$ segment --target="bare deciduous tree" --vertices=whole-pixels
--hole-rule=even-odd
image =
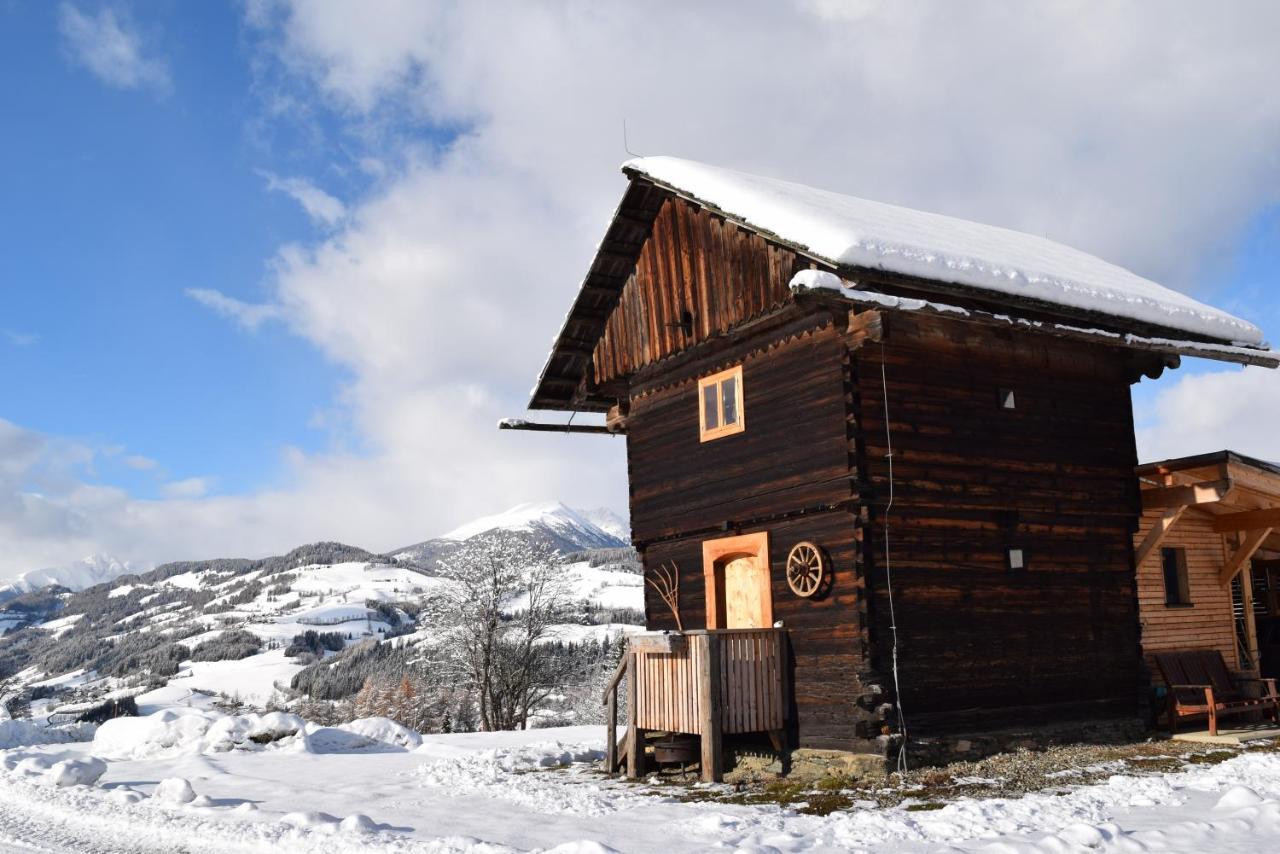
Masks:
[[[561,559],[553,549],[516,532],[495,532],[489,536],[468,541],[441,563],[441,575],[451,583],[442,586],[433,598],[431,623],[445,628],[431,653],[435,670],[470,688],[476,697],[481,728],[487,731],[528,727],[529,713],[570,678],[571,660],[551,649],[554,625],[564,612],[569,599]]]

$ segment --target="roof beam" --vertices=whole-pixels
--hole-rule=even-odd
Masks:
[[[612,435],[623,431],[611,430],[603,425],[590,425],[556,424],[531,422],[523,419],[510,418],[501,420],[498,424],[498,429],[539,432]]]
[[[1232,482],[1228,479],[1222,479],[1177,486],[1173,486],[1144,490],[1141,494],[1143,509],[1154,509],[1213,503],[1223,500],[1232,488]]]
[[[1146,534],[1136,553],[1135,566],[1140,568],[1145,560],[1159,545],[1188,508],[1188,504],[1167,509]]]
[[[1269,535],[1273,529],[1269,527],[1250,531],[1225,564],[1219,576],[1219,583],[1224,587],[1229,584],[1236,575],[1259,548]]]
[[[1216,516],[1213,521],[1213,530],[1219,533],[1259,529],[1263,528],[1280,527],[1280,507],[1237,512]]]

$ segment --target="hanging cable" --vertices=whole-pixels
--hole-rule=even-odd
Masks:
[[[883,338],[880,343],[882,391],[884,415],[889,497],[884,513],[883,522],[884,558],[892,643],[891,656],[894,691],[901,739],[897,759],[897,768],[900,773],[907,772],[907,730],[901,696],[898,661],[898,634],[892,582],[892,573],[890,551],[890,515],[894,502],[893,453],[889,417],[889,409]]]

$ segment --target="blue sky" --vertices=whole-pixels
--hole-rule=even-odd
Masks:
[[[625,462],[621,441],[499,435],[494,420],[522,413],[527,392],[621,190],[622,119],[633,150],[686,156],[882,200],[1051,235],[1249,318],[1280,339],[1276,271],[1280,256],[1280,63],[1269,37],[1280,21],[1271,3],[1242,3],[1210,16],[1193,2],[1166,4],[1161,15],[1066,4],[819,2],[707,4],[455,4],[249,0],[237,3],[0,1],[0,188],[0,576],[104,550],[135,561],[277,552],[307,540],[336,538],[379,550],[406,544],[519,502],[551,498],[626,510]],[[1140,442],[1149,457],[1225,446],[1279,459],[1280,389],[1268,373],[1188,360],[1182,370],[1136,387]]]
[[[56,4],[10,4],[0,14],[0,49],[8,84],[0,90],[0,111],[10,119],[0,141],[6,189],[0,224],[9,248],[0,259],[0,325],[6,330],[0,380],[6,390],[3,417],[33,429],[126,450],[97,464],[98,478],[153,498],[165,480],[212,476],[219,491],[242,492],[277,478],[282,443],[314,450],[327,440],[321,431],[308,427],[307,414],[327,401],[341,373],[304,342],[280,330],[240,337],[226,322],[185,295],[187,288],[217,288],[252,300],[261,296],[268,262],[280,243],[307,238],[314,228],[289,197],[269,191],[261,173],[313,160],[287,124],[274,124],[268,136],[253,132],[263,108],[253,94],[242,22],[236,9],[213,4],[157,4],[138,17],[140,27],[164,40],[172,93],[112,88],[70,59],[59,30]],[[124,464],[126,455],[157,460],[157,470],[141,471]]]

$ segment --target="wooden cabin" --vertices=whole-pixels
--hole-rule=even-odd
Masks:
[[[1218,651],[1229,668],[1244,674],[1280,677],[1280,466],[1226,450],[1214,453],[1144,464],[1138,468],[1143,514],[1135,542],[1142,648],[1157,687],[1163,682],[1152,656],[1168,650],[1204,649]]]
[[[632,533],[649,581],[646,615],[650,630],[683,630],[633,643],[631,729],[722,735],[768,731],[780,745],[884,754],[893,738],[1085,718],[1136,717],[1142,680],[1132,542],[1141,514],[1129,386],[1191,355],[1274,368],[1279,362],[1253,326],[1079,251],[1040,238],[671,158],[634,159],[622,167],[629,182],[533,392],[530,409],[605,414],[605,424],[580,429],[626,435]]]

